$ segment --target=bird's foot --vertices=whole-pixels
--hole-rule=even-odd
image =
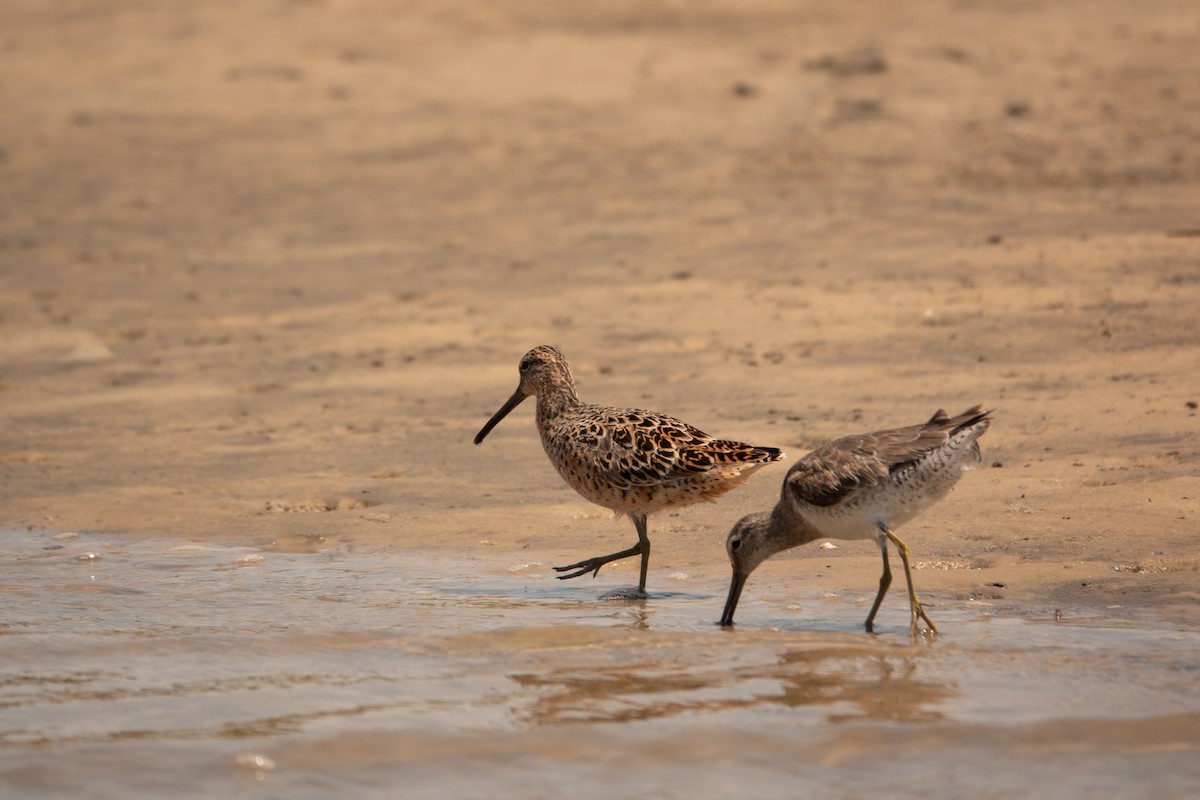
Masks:
[[[643,555],[642,578],[641,582],[644,586],[645,578],[645,569],[646,553],[648,553],[648,540],[645,544],[646,548],[640,540],[639,543],[626,550],[603,556],[591,558],[565,566],[552,568],[557,572],[566,572],[570,574],[556,576],[560,581],[581,576],[590,572],[594,578],[597,575],[601,567],[607,563],[637,555]]]
[[[918,602],[913,605],[911,622],[909,632],[910,637],[915,637],[920,631],[918,624],[918,619],[923,620],[928,626],[928,632],[934,635],[938,633],[936,626],[926,614],[922,605]]]
[[[566,580],[582,576],[590,572],[593,578],[597,575],[601,567],[608,562],[600,558],[592,558],[572,564],[560,567],[552,567],[557,572],[571,572],[568,574],[555,576],[560,580]]]

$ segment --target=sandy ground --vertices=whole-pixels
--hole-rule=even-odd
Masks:
[[[986,597],[1019,605],[1147,605],[1195,615],[1200,594],[1197,536],[1200,448],[1200,8],[1193,2],[735,2],[503,3],[336,0],[189,3],[5,0],[0,18],[0,526],[203,538],[289,549],[338,540],[461,553],[500,571],[524,563],[563,563],[630,545],[633,529],[565,488],[540,450],[528,402],[477,448],[470,438],[515,387],[517,359],[533,344],[557,343],[572,361],[584,400],[667,411],[719,436],[784,447],[793,458],[828,439],[983,404],[996,409],[982,464],[950,499],[904,529],[932,598]],[[786,466],[769,468],[718,504],[652,518],[651,590],[678,571],[724,579],[723,535],[739,515],[772,504]],[[761,571],[803,589],[874,586],[879,556],[865,543],[782,556]],[[632,562],[602,571],[596,590],[630,584]]]

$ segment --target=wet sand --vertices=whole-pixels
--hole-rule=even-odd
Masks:
[[[197,727],[148,725],[136,708],[100,704],[61,724],[55,692],[22,694],[64,659],[69,684],[99,640],[125,646],[194,612],[216,639],[179,638],[153,668],[258,718],[283,712],[194,662],[262,634],[255,608],[282,627],[278,653],[241,659],[249,679],[297,670],[317,652],[344,678],[338,655],[374,654],[377,701],[422,665],[483,683],[431,683],[402,719],[354,714],[364,698],[337,696],[330,717],[251,736],[283,766],[245,790],[318,795],[323,780],[368,791],[416,772],[426,793],[468,797],[475,789],[437,771],[506,762],[527,745],[573,781],[582,762],[597,781],[617,767],[582,755],[607,747],[662,779],[711,756],[727,723],[745,738],[767,725],[762,770],[745,772],[768,798],[803,768],[815,787],[853,794],[887,786],[819,772],[845,752],[879,755],[892,771],[921,756],[894,743],[929,736],[973,767],[946,786],[990,787],[1011,768],[962,742],[978,734],[1039,762],[1022,779],[1119,763],[1104,775],[1165,797],[1195,784],[1196,706],[1170,676],[1194,674],[1200,602],[1197,525],[1200,377],[1200,14],[1190,2],[798,4],[794,3],[411,5],[376,2],[47,3],[15,0],[0,16],[0,378],[0,510],[10,602],[0,641],[7,695],[0,780],[34,796],[30,772],[67,755],[100,771],[108,796],[153,796],[165,776],[198,774],[243,752],[238,716],[216,707]],[[728,576],[721,542],[733,520],[774,502],[786,464],[766,469],[717,504],[652,517],[651,600],[638,608],[600,604],[600,594],[636,582],[636,563],[611,564],[594,580],[553,582],[548,567],[631,545],[632,529],[565,488],[541,452],[527,403],[475,448],[470,438],[514,388],[518,358],[535,344],[556,343],[572,361],[584,400],[664,410],[716,435],[785,448],[791,458],[842,434],[899,425],[980,403],[996,410],[981,464],[948,499],[901,531],[915,554],[917,584],[944,636],[910,651],[902,592],[884,602],[880,641],[860,633],[879,558],[867,543],[808,548],[770,561],[750,579],[732,639],[712,629]],[[871,650],[887,674],[857,664],[832,693],[858,709],[890,689],[896,662],[916,657],[923,686],[916,719],[866,711],[867,729],[805,701],[748,703],[724,683],[709,706],[698,700],[744,649],[780,696],[790,692],[787,652],[825,647]],[[1063,663],[1027,654],[1059,637],[1104,668],[1110,703],[1067,704],[1071,681],[993,695],[994,658],[1011,646],[1018,673],[1040,677]],[[661,715],[631,701],[632,717],[605,717],[628,688],[697,658],[701,675],[685,688],[665,746],[653,746]],[[290,593],[335,597],[313,607],[376,609],[321,621],[318,639],[294,636]],[[575,673],[589,687],[560,715],[527,709],[562,693]],[[212,548],[221,558],[177,573],[172,547]],[[429,613],[461,640],[452,654],[420,624]],[[136,789],[124,768],[145,758],[166,767]],[[146,677],[116,653],[107,667],[137,687]],[[258,587],[200,581],[228,575],[271,575]],[[100,589],[76,566],[116,569]],[[1069,749],[1087,729],[1095,764]],[[483,635],[493,626],[512,639],[499,654]],[[431,604],[414,594],[424,580],[442,588]],[[572,654],[524,666],[543,647]],[[1006,707],[1042,709],[1026,720],[1003,716]],[[161,560],[174,582],[145,582]],[[506,658],[523,672],[476,666]],[[1147,651],[1163,666],[1141,676]]]
[[[502,573],[483,560],[436,557],[394,547],[329,546],[316,553],[283,553],[148,537],[90,534],[5,535],[6,660],[0,670],[0,783],[12,797],[263,797],[394,796],[397,791],[431,797],[718,797],[748,792],[767,798],[794,797],[798,790],[822,796],[1013,797],[1190,796],[1199,780],[1195,678],[1200,632],[1187,618],[1125,609],[1038,615],[983,601],[938,604],[943,636],[911,642],[901,613],[875,637],[860,631],[871,590],[798,597],[779,584],[761,585],[753,623],[722,631],[711,622],[723,585],[677,576],[649,602],[613,602],[527,569]]]

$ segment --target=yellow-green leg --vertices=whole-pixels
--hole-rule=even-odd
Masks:
[[[917,597],[913,583],[907,545],[888,527],[880,525],[887,538],[896,546],[903,564],[908,588],[911,615],[910,636],[915,636],[918,629],[918,617],[928,625],[931,632],[937,633],[936,627],[925,613],[923,608]]]

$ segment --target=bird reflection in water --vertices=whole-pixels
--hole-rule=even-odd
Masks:
[[[537,698],[527,710],[528,722],[535,725],[558,724],[569,722],[629,722],[673,717],[683,714],[701,714],[734,711],[775,705],[812,712],[827,721],[937,721],[945,717],[938,707],[958,693],[953,684],[921,677],[920,652],[887,653],[878,648],[849,645],[806,647],[782,651],[769,663],[738,665],[736,656],[717,663],[695,664],[695,651],[666,654],[662,659],[630,664],[587,665],[510,676],[524,689],[536,690]]]

